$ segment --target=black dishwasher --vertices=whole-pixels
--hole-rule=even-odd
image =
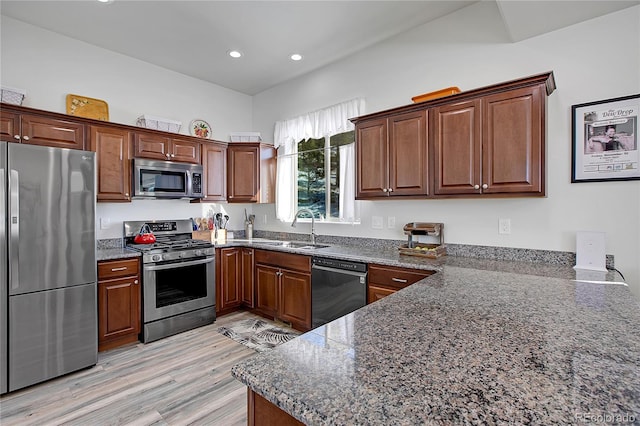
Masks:
[[[360,308],[366,305],[367,293],[367,264],[336,259],[312,257],[312,328],[315,328]]]

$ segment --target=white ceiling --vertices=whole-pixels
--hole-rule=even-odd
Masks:
[[[367,1],[150,1],[114,0],[105,4],[94,0],[74,1],[14,1],[0,0],[0,11],[3,15],[190,76],[251,95],[324,66],[372,45],[465,7],[476,2],[459,0]],[[512,42],[518,41],[638,4],[640,0],[614,1],[532,1],[496,0],[497,6]],[[245,55],[239,59],[231,59],[226,53],[233,49],[241,50]],[[295,62],[288,59],[293,52],[304,55],[303,61]]]

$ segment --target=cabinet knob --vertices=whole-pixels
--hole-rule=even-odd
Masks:
[[[30,140],[29,136],[23,136],[23,140],[28,141]]]
[[[19,140],[20,140],[20,135],[14,135],[14,139]]]
[[[486,183],[482,185],[483,190],[484,189],[487,189],[488,187],[488,186]]]
[[[171,154],[170,156],[171,158],[175,157],[175,154]]]
[[[125,193],[125,196],[128,197],[129,197],[129,193]]]
[[[388,192],[388,189],[387,188],[383,188],[383,192]]]
[[[170,155],[171,154],[167,153],[164,155],[168,158],[170,158]]]
[[[480,187],[477,183],[475,186],[474,184],[474,189],[478,190],[479,188],[480,190]]]
[[[137,280],[134,280],[134,284],[139,284],[139,280],[135,279]]]
[[[393,192],[393,188],[389,188],[388,191],[389,192]]]

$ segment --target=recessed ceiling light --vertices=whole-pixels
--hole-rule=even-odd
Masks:
[[[99,2],[104,3],[110,3],[115,0],[98,0]]]
[[[297,54],[292,54],[290,57],[291,60],[295,61],[299,61],[303,59],[302,55],[295,53]]]
[[[239,58],[243,56],[241,52],[236,50],[232,50],[228,52],[228,55],[232,57],[233,58]]]

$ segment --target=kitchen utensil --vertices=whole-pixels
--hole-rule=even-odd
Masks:
[[[156,242],[156,238],[152,232],[148,224],[144,224],[141,228],[138,234],[134,238],[134,243],[139,244],[151,244]]]
[[[229,216],[228,215],[224,215],[224,219],[225,219],[223,226],[224,229],[226,229],[227,224],[229,220]]]
[[[248,220],[248,218],[246,208],[244,210],[245,218],[245,222],[249,221]]]
[[[250,215],[249,216],[249,222],[253,225],[255,221],[255,216],[256,215],[252,214]]]
[[[221,228],[222,226],[222,213],[216,213],[215,218],[215,222],[216,228]]]

